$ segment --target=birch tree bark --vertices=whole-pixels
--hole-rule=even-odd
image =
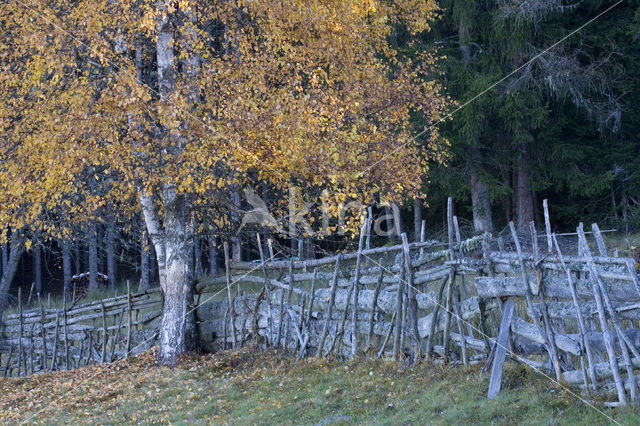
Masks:
[[[8,262],[9,252],[8,245],[5,241],[2,246],[2,270],[3,274],[4,272],[7,268]]]
[[[175,365],[181,355],[196,348],[196,335],[193,293],[194,277],[193,244],[194,230],[192,218],[193,200],[188,196],[179,194],[175,186],[167,180],[156,192],[149,194],[142,193],[140,197],[143,213],[149,236],[156,250],[161,289],[164,296],[157,361],[163,365]],[[174,14],[170,13],[172,6],[172,1],[159,0],[157,4],[158,14],[156,29],[157,36],[156,51],[158,77],[158,86],[162,102],[167,102],[168,110],[172,110],[167,101],[176,89],[175,82],[177,66],[175,56],[176,41],[183,43],[181,70],[188,76],[198,72],[200,61],[189,52],[188,43],[193,42],[196,35],[182,24],[182,33],[178,33]],[[171,141],[168,153],[175,156],[179,155],[184,145],[184,140],[179,130],[162,130]],[[162,205],[162,222],[158,211],[158,203]],[[193,18],[186,13],[187,19]]]
[[[143,226],[140,235],[140,250],[141,254],[140,261],[141,278],[140,279],[138,291],[140,292],[147,291],[150,287],[150,273],[149,262],[150,258],[149,254],[149,243],[146,230]]]

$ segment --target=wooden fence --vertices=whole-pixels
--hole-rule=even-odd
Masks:
[[[82,304],[69,308],[45,309],[40,300],[38,308],[23,310],[21,304],[21,297],[18,297],[17,313],[6,315],[2,322],[0,348],[2,355],[2,374],[5,376],[30,374],[44,371],[73,369],[95,363],[109,362],[148,349],[153,343],[158,324],[162,300],[159,288],[151,291],[135,294],[129,292],[125,295]]]
[[[597,224],[589,234],[579,227],[574,236],[564,236],[562,242],[548,231],[540,236],[532,225],[529,235],[518,235],[511,223],[507,239],[482,235],[463,241],[450,207],[448,242],[424,241],[409,243],[403,234],[399,245],[367,249],[368,221],[362,227],[357,251],[319,259],[274,261],[272,251],[257,262],[226,263],[225,274],[196,284],[196,316],[201,347],[209,351],[240,346],[251,341],[293,352],[299,356],[325,356],[348,357],[363,355],[410,361],[426,359],[457,364],[484,363],[484,370],[491,368],[489,398],[498,394],[504,360],[513,360],[550,373],[559,382],[582,387],[585,392],[614,392],[620,406],[637,399],[637,371],[640,366],[640,282],[631,258],[609,257]],[[2,325],[2,345],[4,375],[74,367],[125,357],[136,346],[143,350],[154,343],[161,303],[159,290],[104,300],[62,310],[33,309],[6,316]]]

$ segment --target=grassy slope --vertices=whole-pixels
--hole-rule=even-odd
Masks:
[[[606,424],[609,419],[567,392],[555,387],[545,378],[530,370],[515,366],[508,367],[503,380],[503,390],[495,401],[486,400],[488,378],[478,376],[479,367],[453,368],[428,364],[407,368],[386,362],[360,359],[342,363],[311,359],[295,362],[281,353],[246,348],[238,352],[227,351],[216,354],[189,357],[173,370],[154,366],[152,351],[129,360],[74,371],[40,374],[27,378],[0,379],[0,419],[3,423],[20,421],[54,423],[108,423],[117,424],[130,422],[213,423],[251,424],[262,423],[311,424],[331,419],[331,424],[373,423],[382,424],[449,424],[472,423],[523,424]],[[595,405],[617,421],[626,424],[637,424],[640,409],[604,409],[600,400]]]

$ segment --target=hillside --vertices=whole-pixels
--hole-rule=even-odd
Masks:
[[[601,400],[591,401],[592,407],[579,400],[572,392],[555,386],[543,376],[523,367],[511,367],[506,371],[503,389],[495,401],[486,400],[488,378],[479,374],[480,366],[448,368],[442,365],[422,364],[413,368],[381,361],[358,359],[346,363],[312,359],[296,362],[280,352],[272,351],[265,352],[249,347],[237,352],[228,351],[185,358],[176,368],[157,367],[154,362],[154,351],[108,365],[91,367],[74,371],[39,374],[28,378],[2,379],[0,385],[0,418],[1,422],[54,423],[141,423],[290,424],[450,424],[470,423],[493,424],[579,424],[636,423],[640,409],[606,409]]]

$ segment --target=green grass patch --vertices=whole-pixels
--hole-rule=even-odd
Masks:
[[[425,363],[412,367],[382,361],[361,358],[345,362],[311,359],[295,362],[290,356],[277,351],[264,352],[252,347],[236,351],[186,357],[176,368],[157,367],[154,363],[154,352],[147,352],[139,357],[73,371],[40,374],[27,378],[1,379],[0,384],[0,419],[4,422],[63,423],[137,423],[294,424],[606,424],[612,420],[624,424],[637,424],[639,408],[615,409],[604,408],[602,399],[584,403],[585,395],[553,385],[547,378],[523,366],[507,366],[503,381],[503,390],[494,401],[487,400],[488,377],[479,375],[479,367],[454,367]]]

